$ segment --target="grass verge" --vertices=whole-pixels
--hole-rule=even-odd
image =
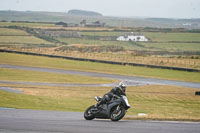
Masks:
[[[23,70],[19,70],[7,68],[0,68],[0,80],[18,81],[31,82],[38,82],[55,83],[70,83],[87,84],[94,84],[111,83],[116,82],[115,80],[102,78],[93,77],[85,76],[74,75],[66,74],[62,74],[43,72],[33,71]]]
[[[126,116],[126,119],[146,119],[169,120],[185,120],[200,121],[200,97],[193,95],[197,89],[178,87],[174,86],[169,86],[153,85],[151,86],[146,86],[128,87],[127,91],[127,95],[130,104],[132,108],[129,109]],[[83,112],[89,105],[95,104],[95,100],[93,100],[93,96],[101,96],[110,90],[110,88],[98,87],[58,87],[36,86],[10,85],[5,84],[1,84],[1,86],[7,86],[23,91],[24,94],[16,94],[4,91],[0,91],[0,106],[3,107],[21,108],[26,109],[56,110],[63,111],[79,111]],[[144,117],[137,116],[138,112],[139,113],[144,113],[148,115]]]
[[[171,70],[152,68],[141,67],[127,66],[115,65],[99,63],[95,63],[84,61],[79,61],[60,59],[52,58],[37,56],[25,55],[6,53],[0,53],[0,60],[1,64],[19,65],[23,66],[44,67],[49,68],[66,69],[71,70],[86,71],[104,73],[117,74],[135,76],[149,77],[154,78],[158,78],[172,80],[176,80],[194,82],[200,82],[200,76],[199,72],[190,72]]]

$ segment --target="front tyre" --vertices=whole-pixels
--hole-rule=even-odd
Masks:
[[[111,113],[110,119],[113,121],[117,121],[123,118],[126,112],[126,111],[123,107],[119,108],[119,106],[115,108],[114,109]]]
[[[93,109],[96,107],[93,105],[91,106],[87,109],[86,110],[84,113],[84,118],[87,120],[92,120],[96,117],[95,116],[92,112],[92,108]]]

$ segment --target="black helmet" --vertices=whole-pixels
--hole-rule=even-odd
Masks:
[[[125,93],[126,92],[126,88],[125,83],[124,85],[121,81],[119,84],[119,89],[120,87],[121,91]]]

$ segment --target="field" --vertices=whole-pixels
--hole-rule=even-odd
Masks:
[[[105,41],[97,40],[89,39],[85,39],[79,38],[81,39],[73,38],[57,38],[59,41],[71,44],[78,44],[91,45],[110,46],[110,45],[113,46],[120,46],[126,49],[133,50],[133,49],[136,50],[143,50],[146,48],[141,48],[140,46],[134,45],[136,44],[131,42],[127,42],[111,41]]]
[[[156,65],[177,67],[186,68],[200,69],[200,33],[190,33],[189,31],[181,29],[151,29],[156,31],[152,32],[141,30],[141,33],[151,40],[150,42],[119,42],[114,38],[131,30],[126,29],[117,30],[113,28],[101,28],[57,27],[52,23],[45,23],[5,22],[0,22],[0,48],[10,50],[56,55],[103,60],[108,60],[122,62],[130,62],[142,64]],[[144,86],[127,87],[127,96],[132,107],[128,112],[125,119],[146,119],[169,120],[179,120],[200,121],[200,96],[195,96],[195,92],[199,89],[162,85],[148,85]],[[101,96],[112,89],[107,87],[58,87],[16,84],[10,84],[0,83],[0,87],[10,87],[14,89],[21,90],[23,94],[18,94],[2,91],[0,91],[0,107],[5,107],[29,109],[53,110],[66,111],[75,111],[82,112],[89,106],[96,103],[93,99],[94,96]],[[176,71],[176,70],[140,67],[125,65],[115,65],[82,61],[78,61],[27,55],[6,53],[0,53],[0,64],[50,68],[81,71],[104,73],[125,75],[145,77],[162,79],[183,81],[200,83],[200,76],[199,72]],[[95,77],[70,75],[68,74],[61,74],[4,68],[0,68],[0,81],[14,81],[56,83],[100,84],[117,82],[119,81]],[[79,32],[82,36],[81,38],[65,37],[54,37],[43,34],[39,32],[39,28],[44,30],[69,31],[73,30]],[[147,117],[139,117],[137,113],[146,113]],[[134,32],[139,30],[141,28],[137,28]],[[166,30],[170,32],[162,32]]]
[[[70,44],[91,45],[105,46],[109,46],[122,47],[126,52],[126,50],[133,51],[138,54],[143,56],[148,55],[158,55],[168,57],[175,55],[176,56],[187,56],[198,55],[200,48],[200,41],[199,36],[200,38],[200,33],[172,33],[152,32],[144,32],[140,33],[152,40],[149,42],[125,42],[113,40],[113,38],[109,40],[104,40],[103,36],[115,36],[114,39],[121,34],[126,33],[124,32],[101,32],[97,31],[91,32],[83,32],[83,31],[80,33],[88,37],[80,38],[55,38],[62,42],[64,42]],[[101,39],[96,39],[99,38]]]
[[[200,33],[187,33],[177,32],[173,33],[155,32],[141,32],[148,38],[152,40],[149,42],[121,42],[114,40],[104,40],[104,36],[117,36],[126,32],[105,32],[95,31],[91,32],[87,31],[81,31],[81,33],[87,37],[81,38],[56,38],[60,41],[70,44],[75,44],[72,49],[77,45],[77,49],[75,49],[76,53],[65,49],[68,47],[65,47],[59,51],[62,55],[88,58],[104,60],[120,61],[138,63],[154,65],[167,66],[181,67],[186,68],[192,68],[199,69],[200,67],[199,57],[200,43]],[[123,52],[119,53],[106,51],[106,47],[110,46],[115,47],[119,49],[121,48]],[[91,52],[93,46],[104,46],[105,50],[100,51],[102,52],[97,51]],[[81,52],[88,50],[90,56],[86,56],[89,54]],[[94,38],[100,38],[99,40]],[[71,45],[69,45],[70,50]]]
[[[119,36],[124,32],[116,32],[112,31],[108,32],[107,30],[107,32],[103,31],[99,32],[101,31],[92,31],[94,32],[88,31],[81,31],[81,35],[94,36]]]
[[[200,121],[200,112],[199,114],[200,106],[200,97],[193,94],[197,89],[186,88],[171,86],[140,86],[136,87],[128,87],[127,92],[129,101],[132,108],[128,110],[126,117],[128,119],[146,119],[169,120],[181,120]],[[24,94],[17,94],[1,91],[0,92],[0,106],[5,107],[19,108],[34,109],[51,110],[68,111],[83,112],[89,105],[95,104],[95,100],[93,100],[93,96],[101,96],[110,90],[110,88],[102,87],[58,87],[36,86],[30,86],[16,85],[12,88],[23,91]],[[148,115],[145,117],[140,117],[136,115],[139,113],[144,113]],[[8,86],[12,87],[12,85],[5,84],[1,84],[1,86]]]
[[[172,86],[154,86],[148,86],[128,87],[127,92],[130,103],[133,108],[129,110],[127,115],[127,119],[156,119],[179,120],[186,120],[199,121],[200,118],[199,113],[199,97],[194,95],[195,91],[199,91],[197,89],[187,88]],[[36,109],[50,110],[73,111],[84,111],[86,107],[96,102],[92,100],[93,96],[99,95],[101,96],[105,93],[109,91],[110,88],[104,87],[56,87],[39,86],[19,85],[1,84],[1,86],[16,88],[17,90],[21,90],[24,94],[15,94],[7,92],[0,91],[1,100],[0,101],[0,106],[6,107]],[[186,78],[191,80],[199,82],[200,78],[198,73],[194,73],[175,71],[170,70],[166,72],[162,70],[156,69],[141,68],[133,67],[132,69],[129,67],[124,67],[116,65],[111,65],[96,63],[82,62],[59,59],[53,59],[45,57],[30,56],[26,55],[10,54],[6,54],[0,53],[0,62],[4,64],[18,65],[31,66],[55,68],[65,69],[69,69],[85,71],[105,72],[109,73],[124,74],[129,75],[124,71],[128,69],[130,73],[138,74],[152,72],[152,74],[160,74],[160,75],[156,77],[161,77],[161,72],[164,72],[165,75],[173,75],[173,78],[188,77]],[[29,81],[38,81],[39,76],[39,82],[49,82],[84,83],[88,80],[93,83],[101,82],[101,80],[97,78],[92,79],[87,77],[75,76],[70,75],[70,79],[72,76],[73,81],[67,81],[68,75],[52,74],[40,72],[22,71],[10,69],[1,69],[1,74],[0,79],[6,80]],[[145,113],[149,116],[142,118],[137,116],[138,113]],[[31,62],[27,61],[31,59]]]
[[[149,32],[143,32],[145,33],[141,33],[143,34],[149,38],[151,38],[152,41],[161,42],[167,42],[171,41],[180,42],[196,42],[198,41],[199,43],[200,39],[200,33],[169,33],[155,32],[157,33]]]
[[[130,75],[134,76],[151,77],[164,79],[175,80],[185,81],[196,82],[200,82],[200,77],[199,72],[190,72],[182,71],[170,70],[166,70],[154,68],[139,67],[131,66],[114,65],[108,64],[99,63],[95,63],[83,61],[75,61],[71,60],[59,59],[44,57],[26,55],[14,54],[4,53],[0,53],[0,60],[1,64],[19,65],[26,66],[43,67],[50,68],[65,69],[70,70],[87,71],[92,72],[109,73],[113,74]]]
[[[32,45],[30,46],[34,45],[38,46],[40,44],[44,45],[47,44],[52,44],[52,43],[42,39],[36,37],[22,30],[7,28],[0,28],[0,47],[11,46],[18,46],[23,45],[21,46],[28,45]]]
[[[33,36],[24,36],[26,37],[22,36],[0,36],[0,41],[1,41],[0,43],[3,44],[7,43],[8,44],[50,44],[50,43],[44,40],[37,38]]]
[[[158,85],[150,85],[146,86],[127,87],[127,95],[132,108],[128,112],[125,119],[142,119],[177,120],[199,121],[200,119],[199,113],[200,105],[199,101],[200,97],[193,94],[199,89],[186,88],[182,87]],[[3,91],[0,91],[0,106],[5,107],[29,109],[51,110],[68,111],[83,111],[92,104],[96,104],[92,97],[97,95],[101,96],[112,88],[104,87],[56,87],[40,86],[22,85],[0,84],[1,87],[10,87],[22,91],[24,94],[16,94]],[[19,65],[63,69],[72,70],[89,71],[118,74],[147,76],[152,77],[162,78],[200,82],[200,78],[199,73],[187,72],[168,70],[134,67],[96,63],[75,61],[69,60],[51,58],[16,54],[0,53],[0,60],[1,64]],[[0,74],[0,79],[12,81],[12,80],[38,82],[79,83],[87,83],[88,79],[92,83],[96,83],[115,82],[101,79],[88,77],[57,74],[52,74],[44,72],[35,72],[10,69],[1,69]],[[140,117],[136,115],[139,113],[144,113],[148,115],[145,117]],[[69,76],[71,80],[67,80]]]
[[[200,43],[196,43],[184,42],[181,43],[177,42],[170,42],[172,43],[164,42],[154,42],[138,43],[128,42],[110,41],[104,41],[98,40],[86,39],[68,38],[57,38],[59,41],[71,44],[76,44],[93,45],[97,45],[110,46],[108,45],[115,46],[120,46],[126,49],[132,50],[145,51],[145,50],[152,51],[166,51],[177,52],[190,51],[192,52],[199,51],[200,47]]]
[[[111,83],[116,82],[115,80],[100,78],[85,76],[81,76],[66,74],[59,74],[44,72],[40,72],[23,70],[19,70],[4,68],[0,68],[0,80],[9,81],[22,81],[27,82],[50,83],[69,83],[90,84],[94,84]]]
[[[18,22],[0,22],[0,26],[14,26],[29,27],[31,28],[36,27],[44,27],[42,26],[47,27],[51,27],[55,26],[55,24],[41,23],[37,23],[39,22],[35,23],[31,22],[33,23],[29,22],[31,23]]]
[[[72,40],[59,39],[62,41],[76,44],[80,43],[83,44],[87,44],[106,45],[120,45],[125,48],[127,49],[136,50],[141,50],[160,51],[199,51],[200,47],[200,33],[173,33],[155,32],[142,32],[141,34],[145,35],[147,38],[151,39],[152,42],[147,42],[139,43],[141,42],[135,43],[128,42],[108,41],[98,41],[86,39],[79,40],[71,39]],[[80,32],[84,35],[90,36],[91,38],[97,36],[118,36],[121,34],[126,33],[124,32],[99,32],[95,31],[97,32]]]
[[[143,47],[151,49],[149,48],[155,48],[155,50],[160,50],[175,51],[198,51],[200,48],[200,43],[170,43],[162,42],[164,43],[159,42],[157,43],[141,43]]]
[[[176,33],[166,32],[141,32],[139,33],[147,37],[148,39],[149,37],[152,41],[159,42],[167,42],[171,41],[188,42],[195,42],[200,41],[199,37],[200,35],[200,33],[185,33],[177,32],[179,33],[174,32]],[[92,36],[117,36],[115,37],[122,35],[126,33],[127,33],[129,32],[121,31],[116,32],[112,31],[108,32],[107,30],[107,32],[99,31],[92,31],[94,32],[88,31],[81,31],[82,36],[83,35]]]
[[[200,46],[200,38],[199,40],[200,33],[194,33],[188,30],[184,29],[160,29],[136,28],[132,28],[133,31],[144,35],[151,40],[148,42],[128,42],[116,41],[116,37],[122,34],[130,32],[131,28],[120,28],[117,30],[114,28],[98,28],[76,27],[59,27],[52,23],[14,22],[0,22],[0,47],[4,49],[23,51],[50,54],[63,55],[65,56],[80,57],[103,60],[120,61],[153,65],[188,68],[200,69],[200,62],[199,58]],[[60,31],[71,31],[71,30],[79,32],[83,36],[79,38],[67,37],[53,37],[38,33],[38,28],[45,30]],[[101,50],[97,47],[95,46],[101,46]],[[150,33],[149,30],[155,31]],[[21,28],[23,27],[30,27],[28,28]],[[8,28],[7,26],[13,26]]]
[[[13,36],[17,35],[19,36],[23,36],[30,35],[26,32],[21,30],[14,29],[4,28],[0,28],[0,36]]]
[[[123,48],[119,47],[115,47],[113,48],[112,46],[108,47],[91,45],[84,45],[72,44],[74,45],[61,46],[63,47],[55,48],[34,48],[30,49],[14,48],[9,48],[10,50],[14,50],[21,51],[45,54],[49,54],[62,56],[73,57],[90,59],[103,60],[121,62],[132,63],[145,64],[160,66],[167,66],[174,67],[187,68],[200,69],[200,61],[198,56],[193,56],[189,57],[185,56],[170,57],[156,56],[141,56],[126,52],[113,52],[115,53],[109,52],[98,52],[98,51],[105,50],[111,50],[109,49],[115,50],[119,50]],[[83,51],[93,51],[93,50],[97,51],[97,52],[93,52],[89,53]]]

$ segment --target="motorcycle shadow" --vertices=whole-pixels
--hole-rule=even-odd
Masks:
[[[96,119],[89,121],[92,122],[102,122],[106,123],[104,122],[111,123],[125,123],[130,121],[128,120],[122,120],[116,121],[112,121],[108,119]]]

